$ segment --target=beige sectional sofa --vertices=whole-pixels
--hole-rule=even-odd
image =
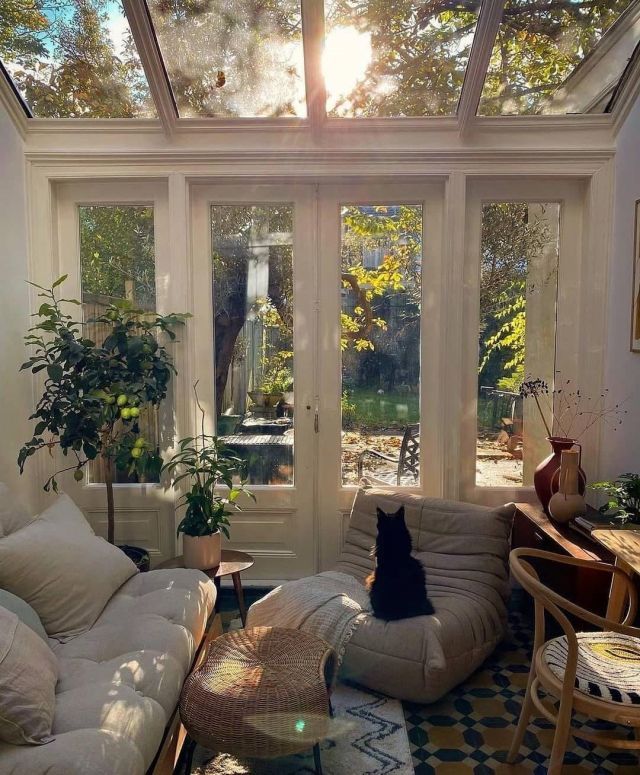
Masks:
[[[213,582],[200,571],[179,569],[152,571],[144,574],[134,573],[112,595],[94,623],[82,633],[68,638],[48,639],[48,643],[59,663],[51,741],[41,745],[13,745],[0,742],[0,775],[143,775],[153,763],[178,702],[182,685],[188,673],[214,607],[216,591]],[[30,523],[9,516],[2,525],[2,498],[7,493],[0,488],[0,550]],[[49,567],[44,554],[39,565],[34,563],[30,574],[46,573]],[[11,586],[11,579],[5,579],[0,585],[6,589]],[[50,584],[61,584],[64,590],[64,578]]]
[[[406,523],[412,537],[414,553],[425,565],[428,592],[435,609],[435,615],[388,622],[369,615],[356,630],[346,648],[342,671],[344,675],[370,688],[401,699],[424,703],[434,702],[467,677],[489,656],[504,636],[507,622],[507,601],[509,593],[508,555],[510,535],[515,508],[513,504],[496,509],[373,488],[359,491],[355,500],[341,558],[335,569],[363,581],[373,568],[371,552],[377,533],[376,506],[393,513],[404,504]]]

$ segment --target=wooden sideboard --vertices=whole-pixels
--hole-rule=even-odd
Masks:
[[[569,525],[561,525],[552,522],[539,505],[517,503],[512,534],[512,548],[526,547],[540,549],[581,559],[601,561],[614,564],[614,555],[598,542]],[[602,615],[606,612],[610,588],[611,575],[590,569],[563,567],[541,561],[535,566],[543,582],[563,596],[583,607]]]

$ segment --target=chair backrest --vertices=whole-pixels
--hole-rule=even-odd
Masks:
[[[402,485],[402,477],[409,473],[414,479],[419,480],[420,450],[419,424],[409,424],[406,428],[402,440],[399,458],[397,478],[397,485]]]

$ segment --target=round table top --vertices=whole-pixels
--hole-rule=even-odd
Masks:
[[[222,549],[221,554],[221,564],[216,568],[202,570],[211,578],[219,578],[228,575],[241,572],[252,567],[255,561],[253,557],[249,554],[241,551],[229,549]],[[183,556],[181,555],[166,561],[156,566],[156,569],[161,569],[184,568],[184,563]]]

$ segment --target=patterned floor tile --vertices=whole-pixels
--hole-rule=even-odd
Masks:
[[[510,614],[510,632],[506,641],[469,680],[432,706],[420,706],[410,702],[405,704],[405,717],[416,775],[546,775],[554,727],[544,719],[533,720],[523,742],[520,761],[513,765],[506,764],[505,759],[519,715],[529,669],[532,638],[530,618],[515,608]],[[633,754],[606,750],[582,741],[571,740],[564,764],[563,775],[627,775],[640,773],[640,764]]]

